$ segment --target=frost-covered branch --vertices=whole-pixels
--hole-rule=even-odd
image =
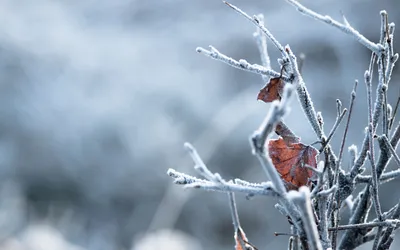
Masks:
[[[209,46],[210,50],[205,49],[200,47],[196,48],[196,51],[201,54],[205,55],[214,59],[225,63],[233,67],[243,70],[258,74],[263,75],[274,77],[279,77],[280,73],[264,67],[260,65],[256,64],[251,64],[246,61],[247,60],[241,59],[238,61],[225,55],[212,46]],[[286,81],[290,80],[289,79],[285,77],[282,78]]]
[[[249,15],[237,7],[225,1],[224,2],[224,3],[241,15],[243,16],[250,21],[260,29],[272,42],[275,46],[281,53],[283,57],[286,57],[286,53],[283,47],[278,41],[272,34],[269,30],[265,28],[264,24],[261,22],[260,21],[257,16],[250,17]]]
[[[395,150],[390,143],[387,137],[385,136],[387,135],[383,135],[380,137],[386,145],[390,151],[393,157],[398,165],[399,168],[400,166],[400,159]]]
[[[341,167],[341,163],[342,159],[348,131],[349,129],[350,122],[353,109],[356,96],[356,92],[358,83],[358,81],[356,80],[352,91],[350,100],[349,113],[346,124],[340,147],[339,156],[337,160],[334,178],[333,181],[334,185],[338,186],[338,188],[335,194],[336,195],[331,196],[331,199],[329,203],[328,210],[328,216],[331,216],[331,213],[333,208],[334,200],[337,204],[336,203],[337,210],[336,208],[334,216],[336,221],[335,222],[336,226],[338,226],[338,218],[337,213],[340,206],[340,204],[342,200],[340,199],[341,195],[339,194],[344,193],[343,188],[347,188],[347,185],[339,185],[339,179],[341,172],[343,176]],[[335,240],[336,236],[336,232],[333,233],[333,237]],[[352,181],[350,177],[350,182]]]
[[[367,228],[380,227],[386,227],[393,228],[393,229],[399,226],[400,224],[400,220],[396,219],[391,219],[393,220],[388,220],[377,222],[372,222],[359,224],[341,225],[336,228],[330,228],[327,230],[331,231],[340,230],[359,229]]]
[[[329,144],[332,138],[343,119],[346,113],[347,113],[347,109],[345,109],[339,113],[331,130],[325,142],[326,145],[325,146]],[[324,147],[319,151],[322,152],[326,148]]]
[[[245,185],[236,183],[223,181],[222,183],[208,180],[201,179],[176,171],[173,169],[169,169],[166,173],[174,179],[174,183],[177,184],[184,185],[185,188],[194,188],[209,191],[224,192],[222,193],[237,192],[247,194],[252,196],[261,195],[274,197],[278,196],[278,193],[274,191],[270,182],[268,182],[261,184],[253,184],[253,183]]]
[[[321,140],[323,140],[324,134],[318,122],[317,115],[312,101],[303,79],[300,73],[298,68],[297,59],[293,52],[291,51],[289,46],[286,46],[286,51],[288,52],[289,60],[293,69],[293,75],[294,77],[293,82],[295,83],[300,104],[308,120],[317,136]]]
[[[303,14],[319,21],[324,22],[328,24],[337,28],[347,34],[349,34],[355,38],[356,40],[369,49],[379,55],[384,51],[384,48],[381,44],[377,44],[372,42],[366,38],[356,30],[349,24],[344,17],[344,24],[341,23],[331,18],[330,16],[326,15],[325,16],[311,10],[302,5],[296,0],[285,0],[295,7],[298,11]]]
[[[382,174],[381,177],[379,178],[380,184],[381,184],[394,180],[400,177],[400,169],[398,169]],[[355,180],[357,184],[358,183],[368,183],[372,182],[372,176],[370,175],[367,176],[363,175],[358,175]]]
[[[236,205],[235,197],[233,192],[228,192],[228,195],[230,208],[232,219],[233,225],[234,227],[235,237],[238,237],[237,232],[239,232],[241,229],[240,220],[239,222],[239,217]],[[243,242],[243,239],[239,239],[237,243],[239,243],[242,249],[245,249],[245,242]]]
[[[289,193],[289,198],[299,206],[302,215],[302,219],[303,225],[307,235],[308,244],[311,250],[322,250],[322,246],[320,241],[318,232],[312,209],[311,202],[310,190],[306,187],[300,187],[298,192],[294,191]]]
[[[387,58],[387,65],[385,75],[386,80],[387,84],[390,82],[393,69],[399,57],[399,55],[398,53],[394,53],[393,46],[394,33],[395,25],[394,23],[390,23],[388,29],[390,30],[389,31],[387,39],[388,50],[387,48],[388,53]],[[387,19],[387,14],[386,17]]]
[[[267,38],[264,34],[262,30],[259,28],[257,28],[256,32],[252,33],[256,41],[258,49],[259,49],[261,61],[263,66],[268,69],[271,69],[271,63],[270,58],[268,53]],[[258,19],[260,26],[264,26],[264,15],[260,14],[255,17]],[[267,75],[262,75],[264,81],[267,82],[269,81],[269,77],[265,76]]]

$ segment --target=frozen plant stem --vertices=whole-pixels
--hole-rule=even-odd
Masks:
[[[396,63],[399,57],[399,53],[394,53],[393,47],[394,31],[395,25],[394,23],[388,24],[387,23],[387,13],[386,16],[386,29],[388,30],[385,39],[386,37],[387,47],[388,45],[387,52],[388,50],[387,60],[386,64],[387,64],[385,75],[386,83],[389,84],[395,63]]]
[[[341,225],[337,227],[327,229],[330,231],[341,230],[358,229],[367,228],[380,227],[384,227],[395,228],[400,225],[400,220],[394,219],[396,220],[389,220],[377,222],[373,222],[358,224],[345,225]]]
[[[234,229],[235,232],[239,229],[240,225],[240,223],[238,213],[237,211],[235,198],[234,193],[230,192],[228,194],[230,209],[231,209],[231,213]]]
[[[235,198],[234,193],[230,192],[228,194],[230,209],[233,223],[234,229],[234,231],[236,235],[236,237],[241,237],[241,227],[240,225],[239,216],[237,210]],[[246,249],[245,247],[245,243],[242,238],[240,238],[238,241],[242,248],[242,249]]]
[[[353,89],[351,93],[351,97],[349,111],[349,116],[348,116],[341,144],[339,153],[339,157],[336,164],[334,179],[333,183],[338,187],[337,191],[332,195],[329,203],[328,204],[328,216],[333,216],[334,222],[334,226],[338,228],[339,222],[339,210],[341,205],[340,194],[342,191],[341,187],[339,183],[339,174],[342,170],[341,167],[341,163],[342,159],[348,131],[355,100],[358,82],[356,79]],[[333,248],[336,249],[337,230],[332,232],[332,238]],[[337,205],[334,209],[334,202]],[[333,214],[332,212],[333,209]]]
[[[290,199],[298,205],[302,214],[303,225],[307,235],[308,244],[311,250],[322,250],[322,246],[320,241],[316,224],[312,210],[311,203],[311,198],[309,189],[306,187],[300,187],[299,192],[290,192],[289,195]]]
[[[271,32],[266,29],[263,24],[257,17],[257,16],[250,17],[250,16],[237,7],[225,1],[224,2],[224,3],[241,15],[243,16],[250,21],[260,29],[272,42],[275,46],[281,53],[283,57],[286,57],[286,53],[283,47],[276,39],[271,33]]]
[[[175,171],[174,169],[168,169],[167,174],[173,178],[175,184],[184,185],[185,188],[192,188],[201,189],[207,191],[212,191],[225,193],[234,192],[243,193],[252,196],[267,196],[274,197],[278,196],[278,195],[273,188],[273,184],[269,182],[262,184],[249,183],[243,184],[244,183],[223,182],[223,183],[201,179]]]
[[[328,249],[333,247],[329,238],[328,227],[328,221],[326,207],[327,209],[327,201],[328,201],[327,197],[323,196],[319,198],[318,204],[319,208],[319,222],[322,245],[324,249]]]
[[[322,142],[324,138],[324,134],[318,122],[317,115],[312,102],[311,98],[307,89],[304,81],[299,71],[296,57],[287,45],[285,49],[288,54],[290,63],[293,69],[293,75],[294,77],[293,82],[296,87],[298,98],[302,108],[312,127],[318,138],[319,138]]]
[[[379,179],[380,183],[380,184],[388,182],[396,179],[400,177],[400,169],[399,169],[388,172],[387,172],[381,175]],[[358,175],[355,180],[356,180],[356,183],[368,183],[372,182],[372,178],[373,177],[369,176]]]
[[[374,144],[373,140],[375,135],[375,128],[373,120],[372,95],[372,88],[370,72],[366,70],[365,75],[365,80],[367,87],[368,111],[369,124],[368,128],[369,142],[369,150],[367,154],[371,164],[372,178],[372,187],[371,185],[372,192],[372,196],[374,205],[378,220],[381,221],[383,220],[382,215],[379,198],[379,188],[378,177],[375,160]],[[378,227],[372,250],[375,250],[377,247],[381,233],[382,227]],[[380,76],[381,74],[381,68],[380,70]]]
[[[225,63],[233,67],[243,70],[262,75],[264,75],[272,77],[279,77],[280,73],[277,72],[266,68],[260,65],[248,63],[246,60],[241,59],[238,61],[225,55],[221,53],[215,48],[213,46],[209,46],[210,50],[206,50],[206,49],[200,47],[196,48],[196,51],[201,54],[205,55],[214,59]],[[284,77],[282,79],[286,81],[290,79],[288,79]]]
[[[391,130],[394,123],[397,112],[400,102],[400,94],[399,92],[399,97],[397,99],[395,107],[393,111],[392,116],[390,120],[389,126],[389,130]]]
[[[379,138],[381,138],[389,149],[396,162],[397,163],[399,168],[400,168],[400,159],[395,150],[390,143],[387,137],[385,136],[387,135],[383,135]]]
[[[263,66],[268,69],[271,69],[271,64],[269,54],[268,55],[267,37],[265,36],[260,28],[257,28],[256,32],[254,32],[253,36],[255,37],[256,41],[260,54],[261,61]],[[261,13],[255,17],[258,19],[260,25],[264,26],[264,17]],[[264,82],[268,82],[270,80],[262,74]]]
[[[361,168],[364,163],[367,156],[367,152],[369,148],[369,134],[367,133],[363,141],[361,151],[353,167],[352,171],[356,172]],[[377,126],[378,119],[380,115],[382,106],[383,97],[381,89],[382,84],[378,84],[377,90],[377,94],[375,102],[375,107],[374,107],[372,123],[373,127]],[[372,84],[371,81],[373,74],[373,69],[374,63],[376,58],[375,53],[372,53],[370,63],[369,69],[365,72],[364,76],[365,82],[367,86]],[[371,92],[368,93],[368,86],[367,89],[367,95],[372,96]],[[370,116],[368,113],[368,117]],[[368,111],[371,112],[371,110]]]
[[[285,0],[288,2],[292,5],[296,7],[297,10],[301,13],[305,15],[313,18],[319,21],[324,22],[328,24],[337,28],[347,34],[349,34],[355,38],[356,40],[369,49],[379,55],[385,50],[381,44],[376,44],[370,41],[362,35],[356,30],[346,21],[345,24],[342,24],[337,21],[326,15],[324,16],[309,9],[302,5],[298,2],[295,0]]]
[[[325,148],[327,144],[328,145],[333,137],[337,129],[342,121],[344,117],[347,112],[347,109],[345,109],[340,113],[339,113],[332,128],[332,129],[329,134],[325,142],[325,146],[321,149],[318,151],[322,152]]]

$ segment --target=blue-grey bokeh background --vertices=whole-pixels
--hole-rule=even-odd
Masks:
[[[166,171],[171,167],[195,175],[191,161],[182,148],[184,141],[192,142],[211,169],[228,179],[238,177],[252,181],[267,180],[250,150],[247,136],[259,126],[270,105],[256,101],[257,92],[263,85],[260,76],[234,69],[196,53],[195,47],[211,45],[236,59],[243,58],[252,63],[261,62],[252,34],[256,27],[217,0],[118,0],[85,1],[71,0],[1,0],[0,5],[0,220],[0,249],[132,249],[136,250],[159,249],[155,244],[164,244],[163,249],[233,249],[232,227],[226,195],[186,189],[172,185]],[[367,119],[363,74],[369,63],[370,52],[350,37],[331,27],[301,15],[283,0],[231,1],[250,14],[264,13],[266,25],[281,43],[290,45],[295,54],[305,53],[307,58],[302,71],[317,110],[323,112],[327,132],[332,127],[336,114],[335,99],[340,98],[346,107],[349,103],[349,95],[355,79],[361,79],[347,146],[353,143],[360,145]],[[340,20],[342,11],[350,23],[373,42],[379,40],[380,10],[387,9],[390,21],[400,23],[400,2],[396,0],[372,1],[303,0],[306,6]],[[274,200],[259,197],[247,202],[242,194],[237,199],[242,223],[251,241],[261,249],[284,249],[287,238],[273,236],[273,231],[289,232],[288,221],[273,208]],[[316,139],[295,100],[292,110],[286,121],[305,143],[313,143]],[[398,183],[385,184],[380,191],[384,210],[392,206],[399,200]],[[390,85],[389,100],[393,104],[399,92],[399,71],[397,66]],[[273,69],[279,70],[276,50],[270,44],[269,48]],[[332,143],[338,150],[341,128]],[[395,48],[399,48],[400,44],[395,40]]]

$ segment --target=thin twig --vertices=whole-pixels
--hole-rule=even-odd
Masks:
[[[383,105],[382,112],[382,134],[388,136],[389,127],[388,110],[388,104],[387,97],[388,99],[387,92],[387,85],[384,85]]]
[[[334,202],[336,201],[336,208],[333,212],[333,218],[335,221],[335,226],[337,227],[339,223],[339,219],[338,212],[341,205],[340,202],[340,196],[341,188],[342,188],[339,184],[339,174],[341,170],[341,161],[343,156],[344,148],[346,141],[347,135],[349,128],[352,113],[356,96],[356,92],[358,83],[357,79],[354,84],[353,91],[352,89],[351,95],[349,111],[349,116],[348,116],[341,144],[339,153],[339,157],[336,166],[334,180],[333,182],[338,188],[335,194],[331,196],[330,202],[328,204],[328,216],[332,216],[332,211]],[[332,235],[332,243],[335,250],[336,245],[337,231],[334,231]]]
[[[271,33],[268,29],[265,28],[265,27],[256,16],[251,17],[246,13],[237,7],[225,1],[224,2],[225,4],[250,21],[260,29],[272,42],[275,46],[281,53],[283,57],[287,57],[287,55],[283,47],[276,39]]]
[[[393,112],[392,115],[391,120],[390,118],[389,130],[391,130],[394,123],[397,112],[400,102],[400,92],[399,90],[399,95],[397,99],[395,107]]]
[[[342,103],[339,98],[338,100],[337,98],[336,102],[337,106],[337,117],[339,117],[342,111],[341,112],[342,108]]]
[[[381,44],[376,44],[370,41],[361,34],[351,26],[347,23],[344,25],[334,20],[329,16],[326,15],[324,16],[313,11],[300,4],[300,3],[295,0],[285,0],[288,2],[294,6],[295,6],[297,10],[301,13],[305,15],[313,18],[319,21],[324,22],[337,28],[347,34],[349,34],[353,36],[356,40],[369,49],[379,55],[385,50]]]
[[[302,215],[302,219],[305,231],[307,235],[307,239],[311,250],[322,250],[322,246],[319,237],[317,228],[312,210],[311,201],[310,191],[309,191],[308,187],[304,186],[300,187],[298,192],[289,192],[289,199],[293,200],[300,208]]]
[[[386,11],[385,10],[381,10],[383,11],[380,11],[381,19],[380,39],[379,43],[382,45],[384,45],[389,34],[387,33],[389,32],[388,27],[388,16]]]
[[[280,73],[264,67],[260,65],[256,64],[251,64],[246,61],[247,60],[241,59],[238,61],[225,55],[220,52],[215,48],[213,46],[209,46],[210,50],[205,49],[200,47],[196,48],[196,51],[201,54],[205,55],[214,59],[225,63],[233,67],[243,70],[262,75],[265,75],[273,77],[281,77]],[[288,77],[282,76],[282,80],[287,81],[289,81]]]
[[[317,112],[317,120],[319,125],[322,131],[323,129],[324,131],[324,120],[322,114],[322,112]]]
[[[195,169],[204,177],[208,180],[217,183],[223,184],[225,182],[224,181],[218,173],[214,174],[209,170],[199,155],[197,151],[194,147],[194,146],[187,142],[183,144],[185,148],[188,152],[195,164]]]
[[[369,142],[369,148],[368,157],[371,163],[372,171],[372,182],[373,198],[377,215],[380,221],[382,221],[382,213],[380,207],[378,192],[378,184],[379,186],[377,172],[375,163],[374,148],[373,137],[374,139],[375,128],[373,123],[372,104],[372,88],[371,79],[369,73],[369,71],[365,71],[365,80],[367,87],[368,112],[369,128],[368,126]]]
[[[257,28],[256,32],[252,33],[256,41],[258,49],[259,49],[261,61],[263,66],[267,69],[271,69],[271,63],[270,58],[268,53],[267,38],[263,33],[261,29]],[[259,21],[260,25],[264,26],[264,17],[262,14],[258,14],[257,17]],[[267,75],[262,75],[264,82],[269,82],[269,77],[265,76]]]
[[[315,109],[312,101],[303,79],[298,69],[296,57],[287,45],[286,50],[289,56],[290,61],[293,69],[294,78],[293,82],[295,82],[297,89],[297,93],[301,106],[313,129],[317,136],[321,141],[324,136],[323,131],[319,125]]]
[[[385,136],[387,135],[382,135],[381,138],[385,143],[386,145],[389,149],[391,153],[398,165],[399,168],[400,166],[400,159],[395,150],[390,143],[387,137]]]
[[[226,182],[221,183],[213,181],[201,179],[176,171],[173,169],[169,169],[167,172],[168,175],[174,178],[174,184],[185,185],[184,188],[193,188],[202,189],[208,191],[213,191],[226,193],[233,192],[237,192],[254,195],[262,195],[274,197],[278,196],[278,194],[273,188],[272,183],[268,182],[264,184],[243,185],[238,183]]]
[[[232,220],[235,232],[241,227],[240,223],[237,209],[236,204],[235,197],[234,193],[230,192],[228,192],[229,203],[231,212]]]
[[[374,148],[373,137],[374,137],[373,133],[374,129],[372,124],[371,122],[369,127],[370,141],[370,149],[367,154],[371,164],[372,180],[372,188],[373,192],[372,193],[376,212],[379,220],[382,221],[382,214],[380,206],[379,197],[379,188],[378,177],[375,160],[374,152]]]
[[[359,224],[341,225],[340,224],[337,228],[335,227],[327,229],[330,231],[340,230],[359,229],[365,228],[382,227],[388,227],[393,228],[397,227],[400,223],[400,220],[394,219],[396,220],[389,220],[377,222],[363,223]]]
[[[230,192],[228,192],[228,195],[230,208],[234,230],[235,234],[240,231],[241,227],[239,219],[238,211],[237,210],[235,198],[234,193]],[[242,249],[246,249],[245,246],[245,242],[244,244],[243,240],[239,239],[238,241],[241,246]]]
[[[398,170],[395,170],[382,174],[379,180],[380,180],[380,184],[382,184],[392,180],[396,179],[400,177],[400,169],[396,169]],[[368,175],[369,176],[358,175],[355,180],[357,184],[358,183],[368,183],[372,182],[372,176]]]
[[[356,92],[358,83],[357,79],[354,84],[353,90],[352,90],[351,94],[351,98],[349,110],[349,116],[348,116],[345,128],[344,134],[342,139],[342,143],[340,148],[338,162],[339,160],[339,165],[340,167],[340,163],[343,156],[344,146],[346,141],[347,135],[349,128],[351,117],[355,100],[356,96]]]
[[[292,233],[278,232],[274,232],[274,235],[277,236],[289,236],[294,237],[298,237],[300,236]]]
[[[369,136],[370,135],[366,134],[363,141],[360,153],[356,161],[356,162],[352,168],[352,172],[357,172],[361,168],[364,163],[367,156],[367,152],[369,148]],[[375,105],[373,113],[373,127],[376,127],[381,110],[383,98],[383,94],[382,89],[382,85],[378,85],[377,90],[377,94],[375,102]],[[370,82],[373,76],[373,67],[376,57],[375,53],[372,53],[369,68],[364,74],[365,80]]]
[[[324,145],[319,151],[319,152],[323,152],[325,148],[330,142],[337,129],[342,121],[344,117],[347,112],[347,109],[344,109],[337,117],[333,126],[328,136],[328,137],[324,143]]]
[[[371,135],[370,145],[371,151],[372,152],[368,151],[368,157],[371,163],[372,173],[372,186],[371,186],[373,202],[375,207],[376,214],[379,221],[383,221],[383,219],[379,198],[379,186],[376,167],[374,157],[373,149],[372,132],[372,124],[370,124],[370,131]],[[375,239],[374,238],[373,250],[377,249],[378,244],[381,232],[382,231],[382,227],[378,227],[378,231],[377,231]]]
[[[321,237],[321,242],[324,249],[328,249],[333,247],[329,238],[328,228],[328,224],[327,205],[328,197],[324,196],[322,196],[318,198],[319,221],[319,230]]]
[[[375,158],[374,144],[373,139],[374,139],[375,127],[373,119],[372,96],[372,86],[369,71],[365,71],[365,80],[367,87],[368,112],[368,116],[369,124],[368,128],[369,142],[369,150],[367,154],[371,164],[372,180],[371,186],[373,202],[375,207],[376,214],[379,221],[383,221],[382,213],[380,205],[379,196],[379,188],[378,175],[376,167]],[[385,80],[381,77],[383,70],[383,66],[382,57],[378,58],[379,66],[379,73],[380,83],[382,83],[382,86],[385,86],[384,82]],[[378,227],[378,231],[374,240],[373,249],[374,250],[377,248],[382,227]],[[384,99],[384,93],[383,96]]]
[[[395,26],[394,23],[392,23],[388,25],[387,22],[387,14],[386,16],[386,26],[389,31],[388,30],[387,37],[387,41],[386,39],[387,45],[387,49],[388,53],[387,58],[387,65],[385,75],[386,80],[386,84],[389,84],[395,63],[396,63],[399,57],[399,54],[397,53],[395,54],[393,49],[394,31]]]
[[[330,188],[319,192],[317,194],[318,197],[324,196],[328,197],[328,196],[336,191],[337,191],[337,186],[335,185]]]
[[[381,149],[381,153],[379,158],[378,161],[377,171],[378,177],[379,177],[381,182],[390,180],[396,178],[400,177],[400,169],[395,170],[387,173],[383,173],[387,165],[390,161],[392,156],[389,149],[386,144],[383,140],[382,137],[378,137],[378,141],[380,145]],[[393,149],[396,149],[398,144],[400,140],[400,123],[399,123],[394,132],[392,137],[390,141],[390,145],[391,145]],[[360,176],[356,178],[358,178],[359,182],[363,182],[367,178],[369,178],[368,181],[370,182],[372,177],[368,176],[365,178]],[[364,196],[366,200],[368,198]]]

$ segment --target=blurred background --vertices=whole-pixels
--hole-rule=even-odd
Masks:
[[[259,75],[241,71],[195,53],[195,47],[212,45],[235,59],[243,58],[252,63],[261,63],[254,37],[255,26],[217,0],[149,0],[145,1],[131,0],[63,0],[1,0],[0,8],[0,249],[22,250],[39,249],[81,250],[126,249],[138,250],[159,249],[233,249],[233,229],[226,194],[184,189],[172,184],[172,179],[166,175],[167,168],[172,168],[195,175],[192,161],[182,148],[185,141],[192,142],[210,169],[228,179],[239,177],[254,182],[266,181],[266,177],[250,149],[248,139],[267,114],[270,105],[256,100],[259,89],[265,84]],[[332,27],[303,16],[283,0],[277,1],[255,0],[251,1],[231,0],[250,15],[263,13],[268,28],[282,44],[289,44],[296,54],[304,53],[306,57],[303,68],[304,78],[317,110],[323,113],[327,134],[336,118],[336,98],[340,98],[347,108],[354,79],[360,80],[347,146],[361,144],[367,120],[367,108],[363,75],[369,64],[370,52],[349,36]],[[380,10],[387,9],[390,22],[400,23],[400,2],[395,0],[374,1],[370,0],[305,0],[300,2],[312,9],[341,21],[341,11],[353,26],[372,41],[379,41]],[[285,249],[287,242],[286,236],[275,237],[273,232],[290,232],[287,220],[274,209],[274,199],[257,197],[249,201],[240,193],[236,198],[242,224],[251,242],[261,249]],[[305,143],[314,143],[316,139],[297,102],[293,99],[291,112],[285,121]],[[391,207],[399,200],[398,182],[382,185],[381,196],[383,211]],[[396,67],[390,84],[389,103],[394,104],[399,93],[399,67]],[[279,70],[277,50],[269,43],[269,50],[273,69]],[[342,125],[333,140],[334,149],[339,150]],[[395,31],[395,50],[400,45]],[[348,166],[348,155],[344,154],[344,166]],[[342,222],[346,224],[347,218],[344,213]]]

